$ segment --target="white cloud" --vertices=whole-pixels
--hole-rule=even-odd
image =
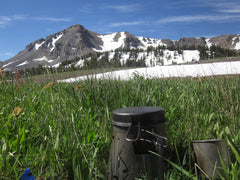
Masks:
[[[230,13],[240,13],[240,9],[236,8],[234,9],[229,9],[221,10],[221,12]],[[240,8],[240,7],[239,6],[239,8]]]
[[[219,0],[217,1],[211,1],[208,3],[205,4],[209,6],[210,6],[216,10],[214,11],[225,13],[240,13],[240,2],[236,1],[235,2],[233,1],[231,2],[227,1],[223,1]]]
[[[58,22],[62,21],[63,22],[68,22],[73,20],[70,18],[64,18],[48,17],[32,17],[24,15],[20,15],[16,14],[17,15],[7,16],[0,16],[0,28],[2,28],[6,27],[6,25],[13,22],[14,21],[25,20],[42,21],[47,21]]]
[[[222,9],[218,10],[219,12],[228,13],[240,13],[240,5],[238,6],[229,7]]]
[[[132,26],[141,25],[145,23],[142,21],[134,21],[132,22],[123,22],[111,23],[110,26],[113,27],[128,26]]]
[[[96,6],[91,4],[84,4],[86,5],[77,8],[77,11],[81,13],[87,14],[91,14],[97,11]]]
[[[0,21],[10,21],[13,20],[9,17],[5,16],[0,16]]]
[[[18,15],[13,15],[12,18],[14,20],[23,20],[27,18],[27,16],[26,15],[16,14]]]
[[[70,18],[62,18],[48,17],[36,17],[31,19],[34,19],[32,20],[46,21],[58,22],[62,21],[63,22],[68,22],[73,20]]]
[[[6,26],[6,25],[12,21],[12,18],[10,17],[4,16],[0,16],[0,28],[2,28]]]
[[[240,21],[240,14],[238,15],[195,15],[179,16],[175,16],[159,19],[161,20],[155,21],[160,24],[169,23],[186,22],[199,22],[208,21],[215,22],[219,23],[229,21]]]
[[[10,58],[14,56],[16,54],[12,52],[3,52],[5,53],[0,53],[0,61],[2,61]]]
[[[16,53],[10,52],[6,52],[1,55],[10,56],[12,56]]]
[[[199,0],[177,0],[179,1],[168,2],[168,7],[175,8],[182,8],[186,7],[191,8],[209,8],[212,12],[231,13],[240,13],[240,2],[238,1],[220,0],[209,0],[205,1]]]
[[[140,9],[141,5],[140,7],[140,4],[128,4],[130,5],[125,5],[111,6],[107,6],[103,8],[107,8],[112,9],[119,11],[120,12],[128,13],[126,12],[132,12]]]

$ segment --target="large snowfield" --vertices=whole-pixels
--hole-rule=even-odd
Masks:
[[[176,65],[162,66],[150,67],[133,69],[125,70],[114,71],[105,73],[98,74],[86,76],[82,76],[75,78],[71,78],[63,80],[59,80],[58,82],[68,82],[68,83],[86,80],[86,79],[90,78],[103,79],[111,79],[128,80],[137,76],[141,76],[147,78],[157,78],[180,77],[199,77],[206,76],[223,75],[227,75],[240,74],[240,61],[234,61],[230,62],[220,62],[201,64],[194,64]]]

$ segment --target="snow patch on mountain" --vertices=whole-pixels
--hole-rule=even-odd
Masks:
[[[96,50],[100,52],[106,51],[109,51],[114,50],[124,45],[124,41],[126,37],[124,33],[125,32],[121,32],[117,33],[115,33],[104,35],[98,35],[98,36],[103,42],[102,50]],[[116,36],[118,34],[118,35],[120,34],[120,38],[119,36],[117,40]]]
[[[98,37],[102,40],[103,44],[101,48],[103,48],[100,50],[92,49],[99,52],[109,51],[114,50],[121,47],[124,47],[125,43],[126,36],[126,32],[117,32],[119,33],[115,33],[104,35],[98,35]],[[153,47],[162,46],[167,46],[167,44],[163,43],[161,39],[156,39],[144,37],[135,37],[142,43],[140,44],[139,44],[138,48],[146,49],[151,46]],[[130,48],[134,48],[133,45],[132,47],[130,42]]]
[[[200,60],[200,52],[197,50],[184,50],[183,53],[184,61],[187,62],[191,62],[195,61],[195,62]]]
[[[60,34],[56,36],[58,37],[52,39],[52,44],[51,42],[52,48],[50,49],[51,53],[55,48],[55,44],[63,35],[63,33]]]
[[[206,44],[209,49],[212,45],[212,42],[211,44],[210,39],[206,39]]]
[[[167,46],[167,44],[164,44],[161,39],[156,39],[144,37],[137,37],[141,42],[144,46],[146,48],[150,46],[156,47],[159,46]]]
[[[235,41],[238,37],[233,37],[232,41],[232,45],[234,45]]]
[[[238,38],[239,40],[235,45],[235,48],[233,49],[240,50],[240,41],[240,37],[235,37],[237,38],[236,39]]]
[[[48,61],[48,58],[45,56],[43,56],[43,57],[35,59],[32,60],[34,61]]]
[[[84,60],[80,59],[75,65],[75,67],[83,67],[84,65]]]
[[[53,61],[55,60],[49,60],[46,62],[51,63],[55,62]]]
[[[4,65],[3,64],[3,68],[7,67],[7,66],[12,64],[14,62],[10,62],[8,63]]]
[[[128,52],[119,52],[113,51],[108,52],[108,57],[109,61],[113,60],[115,56],[119,56],[118,57],[122,66],[126,65],[128,60],[131,61],[144,61],[147,67],[158,66],[166,65],[179,64],[189,63],[198,62],[200,59],[200,52],[197,50],[183,50],[180,55],[178,52],[179,51],[163,50],[161,55],[159,54],[155,54],[154,50],[149,52],[145,51],[141,51],[136,54],[135,54]],[[77,67],[82,67],[84,63],[84,60],[80,59],[75,65]],[[99,61],[103,56],[104,55],[100,55],[97,60]],[[91,56],[85,60],[91,60]]]
[[[121,62],[120,60],[121,64],[125,64],[128,59],[129,59],[130,53],[131,52],[126,52],[122,54],[121,57]]]
[[[16,67],[24,66],[25,65],[29,64],[29,62],[28,61],[24,61],[23,63],[17,65]]]
[[[108,57],[110,61],[112,58],[113,60],[113,58],[115,54],[115,52],[110,52]]]
[[[60,66],[60,63],[58,63],[52,66],[50,67],[57,68]]]
[[[46,42],[44,41],[40,43],[36,43],[35,46],[35,50],[37,50]]]

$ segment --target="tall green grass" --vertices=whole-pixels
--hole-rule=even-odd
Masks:
[[[130,81],[108,80],[99,80],[89,79],[82,82],[69,84],[65,83],[48,84],[48,82],[42,84],[34,82],[30,79],[24,83],[18,82],[1,82],[0,87],[1,92],[0,97],[0,176],[4,179],[18,179],[25,168],[30,167],[34,176],[38,179],[106,179],[108,158],[111,141],[111,112],[115,109],[131,106],[157,106],[165,109],[167,119],[166,130],[169,141],[169,152],[167,158],[188,172],[194,175],[194,165],[195,159],[191,144],[193,140],[216,138],[225,138],[226,128],[230,133],[226,134],[234,144],[240,144],[240,79],[237,75],[228,77],[191,78],[151,79],[145,79],[141,77],[136,77]],[[166,179],[182,179],[187,178],[185,174],[169,166],[165,175]],[[14,108],[18,107],[18,111]]]

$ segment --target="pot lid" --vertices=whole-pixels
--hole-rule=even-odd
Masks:
[[[125,108],[117,109],[113,111],[113,119],[112,124],[118,126],[122,126],[127,127],[131,125],[136,125],[139,123],[144,126],[145,125],[150,125],[155,124],[162,123],[166,121],[164,109],[156,107],[127,107]]]

